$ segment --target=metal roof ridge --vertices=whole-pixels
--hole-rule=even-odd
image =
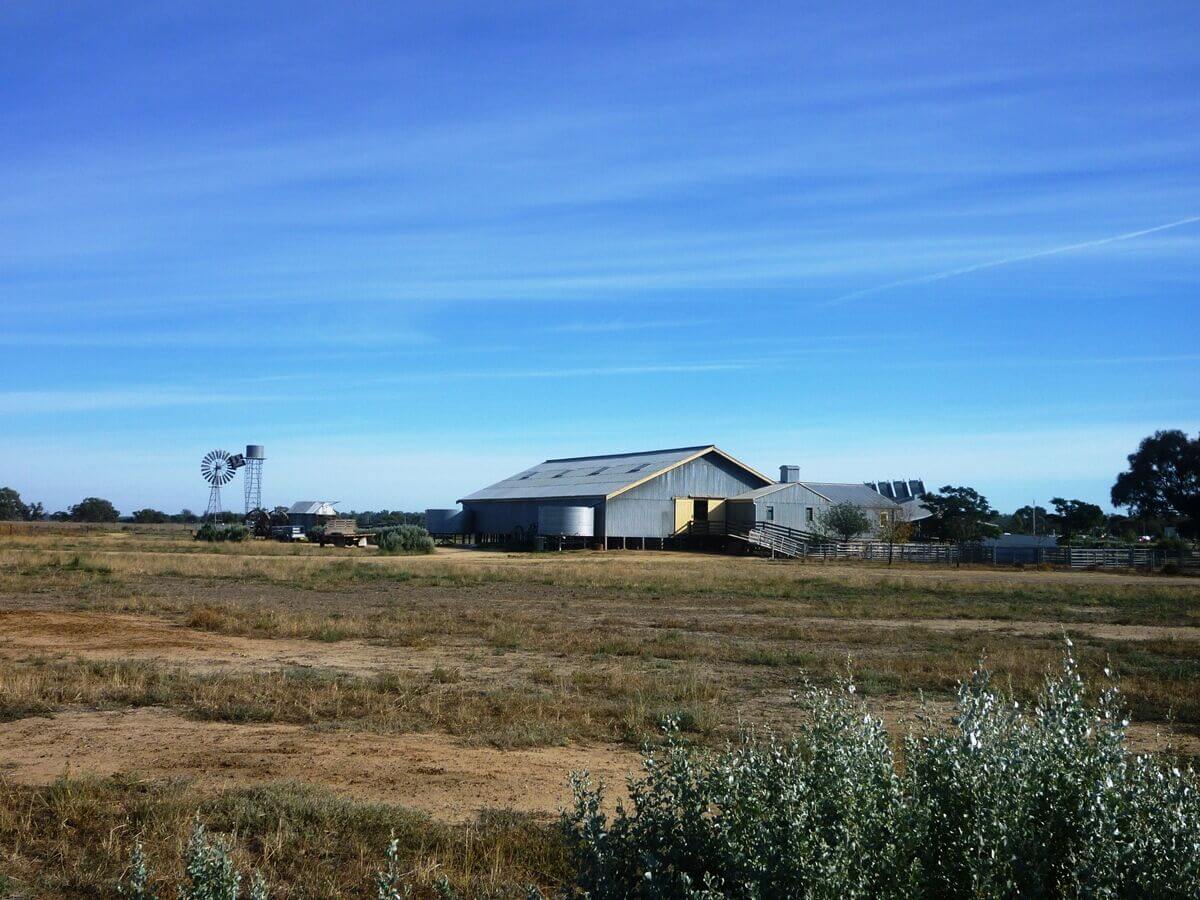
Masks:
[[[811,485],[816,484],[832,484],[834,483],[811,482],[800,481],[795,483],[804,485],[808,489],[829,502],[833,502],[831,498],[816,489]]]
[[[699,445],[640,451],[634,451],[611,454],[591,455],[562,458],[553,458],[544,460],[542,464],[572,462],[588,460],[613,459],[625,457],[645,456],[676,452],[691,451],[714,448],[712,444]]]

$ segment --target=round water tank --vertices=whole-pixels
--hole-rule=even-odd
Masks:
[[[431,534],[470,534],[471,517],[469,511],[450,508],[448,509],[426,509],[426,529]]]
[[[246,445],[245,458],[247,459],[265,459],[265,449],[263,445]]]
[[[543,506],[538,508],[538,533],[545,536],[594,537],[594,508],[585,506]]]

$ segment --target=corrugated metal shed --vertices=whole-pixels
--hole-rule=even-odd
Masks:
[[[758,475],[764,481],[771,481],[712,445],[697,446],[631,453],[557,459],[548,460],[462,498],[459,502],[495,500],[590,498],[611,498],[640,484],[671,468],[709,453],[715,453]]]
[[[326,516],[337,517],[338,513],[334,507],[328,501],[298,501],[291,506],[288,511],[289,515],[303,515]]]

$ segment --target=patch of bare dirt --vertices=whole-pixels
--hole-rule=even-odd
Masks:
[[[11,659],[56,655],[93,660],[134,660],[154,662],[195,671],[260,671],[291,667],[312,667],[357,674],[404,670],[426,673],[438,666],[456,668],[469,653],[472,674],[490,678],[512,670],[517,652],[496,658],[469,646],[444,646],[434,649],[380,646],[357,640],[326,642],[297,639],[256,638],[228,635],[189,628],[160,618],[133,614],[96,612],[0,611],[0,658]]]
[[[464,746],[445,734],[378,735],[362,733],[320,732],[289,725],[249,725],[197,722],[158,707],[133,710],[63,712],[51,718],[28,718],[0,725],[0,775],[25,784],[45,784],[63,776],[124,774],[152,778],[185,777],[206,787],[221,788],[275,780],[293,780],[322,785],[356,799],[394,803],[418,809],[446,822],[470,821],[481,809],[494,808],[553,816],[569,801],[568,773],[584,769],[601,778],[619,795],[627,774],[640,768],[638,754],[613,746],[577,746],[511,750]]]

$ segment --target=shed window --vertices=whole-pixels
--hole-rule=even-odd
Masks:
[[[879,522],[880,526],[885,526],[888,524],[890,517],[888,512],[883,511],[879,513]]]
[[[814,507],[807,507],[806,509],[805,518],[806,522],[811,523],[814,521]]]
[[[774,521],[775,511],[773,506],[767,506],[765,512],[767,521]]]
[[[629,473],[634,473],[640,471],[645,468],[650,464],[648,463],[643,463],[637,465],[633,467],[628,470]]]

